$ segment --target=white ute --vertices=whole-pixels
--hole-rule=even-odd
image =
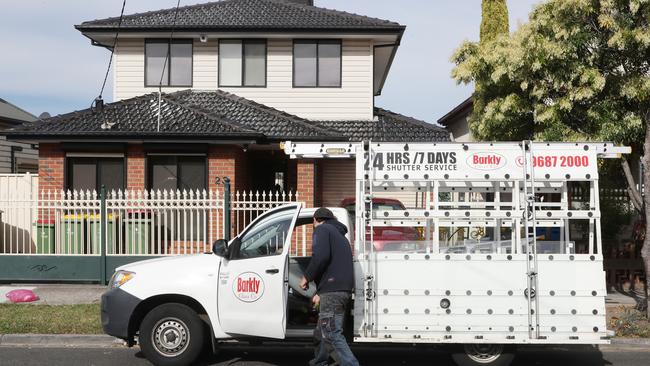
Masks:
[[[284,150],[293,158],[356,158],[356,207],[353,219],[343,208],[331,208],[338,220],[348,227],[348,237],[354,248],[356,287],[347,327],[353,343],[392,343],[449,345],[454,361],[459,365],[510,365],[517,344],[601,344],[609,342],[605,322],[605,285],[600,227],[597,160],[629,153],[629,148],[603,143],[534,143],[528,141],[507,143],[284,143]],[[298,282],[310,258],[292,256],[289,251],[296,228],[310,224],[314,209],[292,204],[273,209],[261,215],[228,244],[223,239],[214,243],[213,253],[148,260],[118,267],[102,300],[102,323],[105,332],[135,345],[136,338],[147,359],[158,365],[187,365],[194,362],[206,344],[215,350],[221,340],[310,338],[317,315],[310,305],[311,294],[299,289]],[[391,246],[392,251],[378,251],[372,243],[375,227],[414,226],[421,234],[421,239]],[[373,197],[386,196],[410,191],[418,197],[415,206],[400,210],[372,205]]]

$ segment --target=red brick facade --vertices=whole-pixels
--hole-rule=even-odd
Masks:
[[[314,187],[316,168],[314,160],[310,159],[296,161],[297,192],[298,190],[300,200],[304,202],[307,207],[314,207],[315,201],[315,194]]]
[[[58,144],[42,143],[39,146],[39,167],[38,171],[39,177],[39,190],[44,191],[60,191],[64,189],[65,153],[60,148]]]
[[[126,187],[129,190],[141,191],[145,189],[145,154],[142,145],[131,145],[127,148],[126,161],[127,166]]]
[[[249,169],[255,169],[256,162],[239,146],[227,145],[215,145],[209,147],[207,155],[208,172],[207,176],[209,189],[223,191],[223,187],[216,184],[216,178],[230,177],[232,192],[250,189],[253,183],[249,178]],[[321,180],[317,177],[319,169],[316,160],[307,159],[303,160],[289,160],[287,166],[287,190],[299,191],[299,200],[303,202],[306,207],[314,207],[320,204],[320,185],[316,183]],[[58,191],[65,189],[65,153],[59,144],[41,143],[39,151],[39,189]],[[130,190],[143,190],[146,186],[146,155],[142,145],[133,144],[128,146],[125,152],[126,176],[126,188]],[[223,217],[219,217],[219,223],[214,223],[210,230],[215,238],[220,236]],[[311,227],[307,231],[307,252],[311,253]],[[234,212],[231,221],[234,230],[237,223]],[[239,220],[242,225],[245,220]],[[285,158],[282,154],[279,158]]]

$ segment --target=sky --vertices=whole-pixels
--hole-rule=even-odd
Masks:
[[[107,68],[110,52],[104,48],[91,46],[90,41],[74,29],[74,25],[89,20],[118,16],[123,0],[2,0],[2,13],[0,17],[0,97],[38,116],[44,111],[54,115],[87,108],[98,94]],[[430,122],[434,122],[468,97],[472,91],[472,85],[457,85],[450,75],[453,67],[450,58],[456,48],[465,40],[478,41],[481,17],[481,0],[315,0],[315,5],[399,22],[407,28],[381,96],[376,98],[375,105]],[[528,19],[528,14],[540,0],[508,0],[511,32]],[[175,7],[177,0],[127,0],[125,14]],[[111,75],[104,95],[104,100],[110,103],[112,96]],[[181,0],[181,6],[208,1],[196,0]]]

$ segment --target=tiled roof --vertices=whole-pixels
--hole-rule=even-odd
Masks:
[[[302,4],[284,0],[225,0],[188,6],[179,8],[174,29],[183,30],[275,30],[297,30],[310,31],[317,30],[402,31],[404,27],[395,22]],[[174,24],[175,8],[167,9],[123,16],[121,30],[156,30],[171,29]],[[110,30],[117,28],[119,21],[119,17],[109,18],[84,22],[76,28],[83,31]]]
[[[87,137],[92,138],[118,136],[127,138],[150,137],[163,137],[168,138],[193,137],[215,139],[231,139],[239,137],[246,137],[252,139],[275,138],[289,138],[299,140],[320,140],[328,137],[333,140],[340,140],[341,136],[311,125],[305,120],[253,102],[222,91],[198,91],[186,90],[169,94],[162,93],[160,108],[161,112],[160,125],[158,127],[158,95],[154,93],[112,103],[106,105],[100,110],[87,109],[53,117],[45,120],[41,123],[29,123],[8,132],[8,135],[27,137]]]
[[[284,140],[305,141],[359,141],[370,139],[377,141],[449,141],[449,133],[441,127],[375,107],[376,121],[310,121],[220,90],[212,91],[186,90],[168,94],[162,93],[160,105],[161,117],[158,127],[158,94],[149,94],[108,104],[99,110],[87,109],[53,117],[37,123],[28,123],[7,132],[8,136],[18,139],[98,139],[107,138],[140,139],[155,138],[178,139],[186,138],[231,140],[241,138],[259,141],[280,141]]]
[[[448,131],[441,127],[410,117],[409,117],[377,107],[373,110],[377,120],[371,121],[318,121],[316,125],[339,133],[349,138],[350,141],[358,141],[369,140],[387,142],[427,142],[450,141],[450,136]]]
[[[176,101],[194,110],[200,111],[212,117],[226,121],[230,124],[244,130],[260,133],[269,139],[278,140],[286,139],[290,136],[295,139],[312,139],[316,140],[330,138],[336,140],[342,139],[341,135],[316,126],[310,121],[226,92],[219,90],[207,92],[185,91],[171,94],[166,97]]]

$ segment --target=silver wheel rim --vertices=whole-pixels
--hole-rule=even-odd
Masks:
[[[182,354],[188,347],[190,340],[190,333],[188,328],[184,322],[177,318],[164,318],[156,323],[153,329],[152,336],[152,343],[156,351],[161,355],[167,357],[176,357]]]
[[[464,346],[466,354],[469,358],[475,362],[482,364],[487,364],[491,363],[495,361],[500,357],[503,352],[503,345],[495,344],[470,344]]]

